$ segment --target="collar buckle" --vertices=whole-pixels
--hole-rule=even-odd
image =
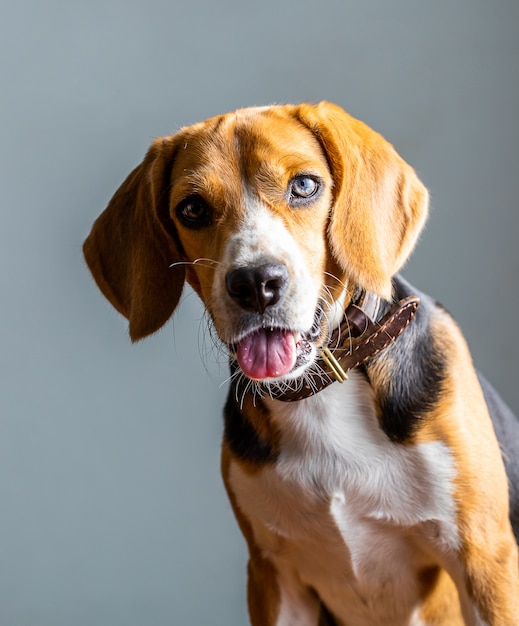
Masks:
[[[326,364],[330,370],[336,380],[341,383],[345,382],[349,377],[328,347],[323,347],[320,351],[320,356]]]

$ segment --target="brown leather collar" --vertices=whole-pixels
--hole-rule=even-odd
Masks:
[[[314,373],[306,374],[292,386],[261,385],[265,394],[275,399],[286,402],[298,401],[316,394],[336,380],[342,383],[347,379],[347,372],[363,363],[380,352],[397,339],[410,323],[414,317],[420,302],[418,297],[411,296],[401,300],[391,307],[385,315],[378,321],[373,320],[379,307],[380,299],[364,292],[356,304],[350,304],[339,327],[334,330],[327,346],[321,350],[320,356],[312,367]]]

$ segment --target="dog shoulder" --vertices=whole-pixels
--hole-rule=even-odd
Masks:
[[[379,412],[380,425],[388,437],[394,442],[404,443],[410,440],[423,423],[427,416],[436,410],[442,401],[449,376],[449,367],[451,356],[448,344],[449,340],[442,329],[447,328],[449,332],[457,333],[456,323],[444,309],[430,297],[418,291],[398,275],[394,280],[394,292],[397,300],[413,295],[419,295],[420,305],[413,321],[397,341],[367,363],[365,370],[369,380],[374,389]]]

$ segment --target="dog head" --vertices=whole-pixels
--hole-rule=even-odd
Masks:
[[[130,337],[135,341],[159,329],[174,312],[186,279],[202,300],[221,339],[249,378],[260,380],[281,380],[297,376],[314,361],[318,348],[340,318],[354,291],[361,288],[391,299],[391,279],[409,256],[427,215],[428,195],[414,171],[381,136],[334,105],[324,102],[314,107],[306,104],[243,109],[183,129],[175,135],[155,140],[142,162],[123,183],[94,225],[84,245],[85,258],[99,287],[114,306],[129,319]]]

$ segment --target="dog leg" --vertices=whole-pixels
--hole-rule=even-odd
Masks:
[[[247,543],[249,552],[248,575],[248,608],[252,626],[333,626],[334,622],[328,618],[327,612],[322,610],[320,600],[313,590],[305,586],[286,570],[280,573],[274,564],[257,545],[251,525],[240,508],[230,484],[229,473],[232,456],[226,443],[222,445],[221,467],[224,483],[226,487],[230,502],[241,531]]]
[[[472,544],[472,549],[466,549],[461,559],[465,562],[465,579],[462,591],[460,588],[460,599],[466,623],[472,626],[505,626],[519,624],[519,580],[517,574],[517,566],[518,560],[517,547],[510,532],[504,531],[501,541],[495,541],[493,545]]]
[[[320,621],[321,607],[319,599],[313,591],[287,576],[281,577],[269,560],[255,554],[250,558],[248,569],[248,598],[249,612],[252,626],[317,626],[321,624],[334,624],[329,621]]]

